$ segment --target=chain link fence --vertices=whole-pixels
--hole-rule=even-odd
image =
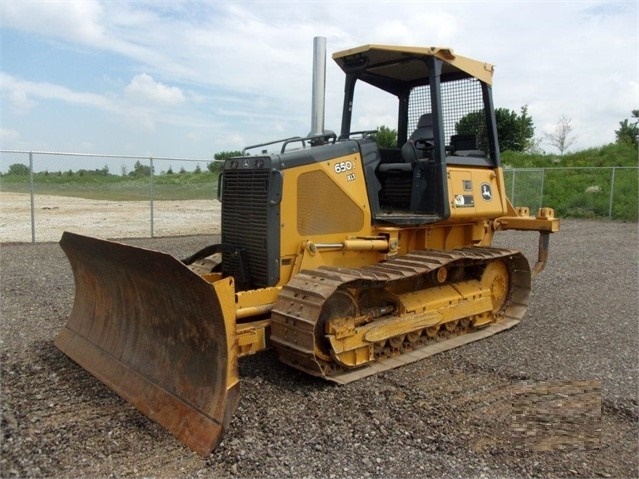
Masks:
[[[107,238],[148,237],[211,234],[219,233],[220,217],[220,204],[217,200],[218,179],[223,162],[204,159],[40,152],[10,151],[2,150],[0,156],[0,242],[57,241],[65,230]]]
[[[593,218],[638,222],[639,187],[639,167],[553,167],[546,168],[504,169],[507,194],[514,205],[529,207],[531,212],[536,212],[539,207],[544,206],[553,207],[558,217]]]
[[[198,159],[0,150],[0,242],[58,241],[64,230],[106,238],[118,238],[218,234],[220,230],[220,204],[217,200],[218,180],[223,162],[206,159]],[[604,218],[636,222],[638,218],[638,167],[506,169],[504,173],[507,192],[514,206],[528,206],[533,213],[541,206],[552,206],[559,217]]]

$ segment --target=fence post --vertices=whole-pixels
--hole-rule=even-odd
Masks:
[[[513,205],[515,205],[516,204],[515,199],[515,176],[516,170],[514,169],[512,169],[512,178],[511,191],[511,195],[510,199]]]
[[[150,157],[150,183],[149,187],[150,191],[150,234],[151,238],[154,238],[154,199],[153,176],[154,174],[153,159],[154,158]]]
[[[542,208],[544,204],[544,200],[543,199],[544,195],[544,191],[545,173],[546,168],[542,168],[541,190],[541,192],[540,204],[539,208]]]
[[[29,155],[29,163],[30,185],[30,202],[31,224],[31,231],[32,243],[35,244],[35,207],[34,194],[35,196],[34,187],[33,160],[33,154],[30,150]]]
[[[612,210],[614,191],[615,175],[616,167],[612,167],[611,185],[611,189],[609,201],[609,209],[608,220],[612,219]]]

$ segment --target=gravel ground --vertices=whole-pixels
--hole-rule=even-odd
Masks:
[[[191,452],[160,427],[143,416],[57,350],[52,341],[69,314],[73,297],[73,279],[64,255],[56,243],[4,244],[0,247],[1,285],[1,368],[2,450],[0,473],[2,477],[322,477],[638,477],[638,286],[637,224],[564,220],[561,232],[551,237],[550,265],[535,282],[530,309],[521,326],[483,341],[342,387],[309,377],[279,364],[273,354],[268,352],[240,360],[241,402],[222,444],[205,460]],[[183,256],[212,241],[214,237],[199,236],[126,241]],[[531,259],[535,257],[536,235],[510,232],[500,234],[496,245],[518,247]]]

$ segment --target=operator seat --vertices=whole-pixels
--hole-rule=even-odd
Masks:
[[[432,113],[421,115],[418,121],[417,127],[401,149],[401,162],[387,163],[380,163],[376,171],[382,187],[379,193],[379,203],[382,209],[399,210],[415,212],[422,212],[427,210],[425,203],[426,199],[425,193],[427,186],[428,171],[431,167],[424,161],[419,161],[429,157],[425,150],[434,139]],[[415,145],[416,142],[424,143],[418,149]]]
[[[415,147],[415,142],[418,140],[433,142],[434,138],[432,113],[427,113],[420,116],[415,130],[408,139],[401,149],[403,162],[410,164],[415,164],[420,159],[424,157],[424,152],[421,150]]]

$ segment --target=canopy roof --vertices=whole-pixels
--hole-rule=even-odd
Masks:
[[[455,54],[452,49],[440,47],[418,47],[371,45],[365,45],[359,47],[334,53],[332,57],[344,72],[348,74],[354,74],[361,80],[389,92],[397,94],[413,87],[428,84],[429,76],[428,66],[424,60],[428,57],[436,57],[443,60],[441,78],[442,82],[463,78],[473,77],[488,84],[492,84],[494,65],[465,57]]]

